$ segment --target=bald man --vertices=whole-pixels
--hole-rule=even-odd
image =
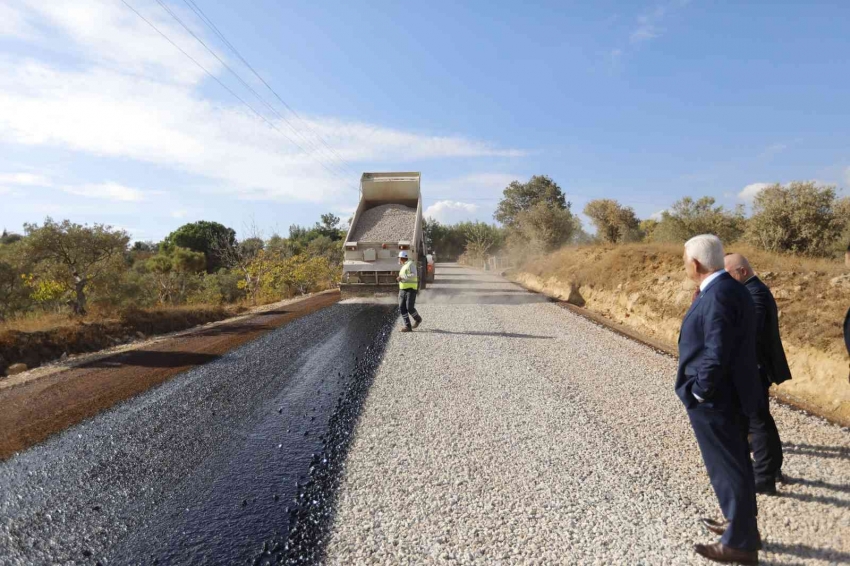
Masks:
[[[740,254],[734,253],[725,256],[725,269],[735,279],[744,285],[750,293],[755,305],[756,317],[757,356],[759,376],[766,393],[772,384],[779,384],[792,378],[780,337],[777,305],[769,289],[756,275],[746,258]],[[769,404],[765,404],[763,410],[750,417],[749,431],[753,453],[756,493],[776,494],[776,481],[782,479],[781,470],[783,459],[781,440],[774,420],[769,410]]]

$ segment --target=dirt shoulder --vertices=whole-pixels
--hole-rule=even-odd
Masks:
[[[215,359],[228,351],[292,321],[338,302],[340,298],[339,291],[332,291],[270,307],[265,310],[169,336],[131,345],[104,354],[88,356],[67,363],[70,367],[44,367],[0,382],[0,460],[40,442],[49,436],[161,383],[182,372]]]
[[[681,247],[636,244],[620,246],[591,246],[565,249],[508,274],[509,278],[527,288],[576,305],[631,330],[675,353],[680,322],[690,303],[694,284],[685,279],[682,269]],[[850,426],[850,389],[847,354],[844,348],[841,326],[850,298],[850,275],[840,262],[781,256],[741,247],[729,249],[748,256],[755,269],[772,290],[779,306],[781,334],[794,379],[771,389],[778,398],[832,421]]]

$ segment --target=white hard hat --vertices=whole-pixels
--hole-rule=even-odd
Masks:
[[[400,251],[398,255],[399,258],[403,258],[407,259],[408,257],[408,252],[406,251]]]

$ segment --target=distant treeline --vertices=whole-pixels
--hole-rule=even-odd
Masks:
[[[456,259],[465,254],[474,260],[497,253],[513,255],[520,259],[550,252],[567,244],[649,242],[682,243],[694,235],[706,233],[716,234],[726,243],[745,241],[765,251],[823,257],[843,255],[850,242],[850,197],[838,198],[835,187],[818,185],[813,182],[793,182],[786,185],[775,184],[761,190],[754,199],[751,216],[746,217],[743,206],[730,209],[717,205],[714,198],[706,196],[697,199],[686,197],[678,200],[656,218],[640,220],[632,208],[611,199],[599,199],[588,202],[583,211],[597,229],[595,235],[588,235],[561,188],[548,176],[533,176],[527,183],[514,181],[505,190],[494,215],[497,225],[471,221],[447,226],[431,219],[426,222],[426,237],[440,259]]]
[[[290,226],[288,238],[276,234],[265,240],[256,232],[239,241],[234,230],[216,222],[200,221],[181,226],[160,242],[136,242],[130,247],[130,236],[125,231],[98,224],[91,226],[47,218],[43,224],[26,224],[23,235],[4,231],[0,240],[0,320],[47,312],[67,312],[82,316],[92,311],[107,316],[121,309],[190,304],[209,305],[267,302],[330,287],[337,281],[342,258],[340,218],[327,213],[312,227]]]

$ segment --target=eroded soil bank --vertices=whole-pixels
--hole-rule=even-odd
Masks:
[[[508,273],[508,278],[531,290],[580,306],[633,329],[675,350],[681,321],[690,303],[694,285],[683,274],[680,246],[627,245],[567,248]],[[843,344],[841,324],[850,300],[850,274],[841,263],[773,255],[744,248],[727,251],[740,251],[749,257],[759,275],[772,289],[780,311],[780,324],[783,342],[794,379],[771,389],[778,397],[807,410],[845,425],[850,425],[850,387],[847,355]]]

